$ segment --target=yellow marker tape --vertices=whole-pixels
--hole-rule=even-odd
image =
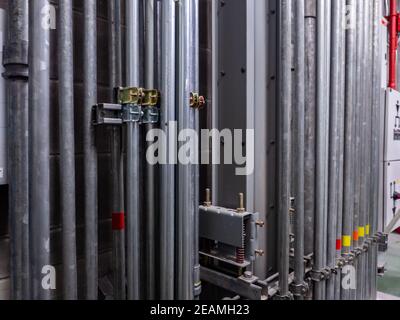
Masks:
[[[370,225],[367,225],[365,229],[366,229],[366,235],[368,236],[370,233]]]
[[[352,237],[350,236],[343,236],[343,247],[347,248],[351,247],[351,245]]]
[[[365,227],[359,227],[359,232],[358,230],[359,234],[359,237],[365,237]]]

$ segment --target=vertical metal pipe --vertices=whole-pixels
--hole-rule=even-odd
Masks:
[[[381,127],[381,99],[382,93],[381,82],[382,74],[381,56],[380,52],[382,44],[380,26],[380,22],[382,15],[382,2],[379,0],[374,0],[373,3],[373,58],[372,83],[373,93],[372,100],[373,98],[372,123],[371,127],[372,133],[372,169],[373,181],[380,181],[381,149],[381,145],[380,143],[383,130]],[[372,189],[370,221],[366,228],[366,234],[370,240],[378,229],[379,203],[379,184],[376,183],[371,184]],[[376,249],[376,245],[372,240],[368,260],[368,279],[371,283],[368,298],[372,300],[376,300],[376,290],[377,266],[376,258],[377,254]]]
[[[371,39],[372,39],[372,21],[373,13],[371,4],[373,3],[369,1],[365,4],[364,27],[364,38],[365,72],[365,81],[363,82],[369,85],[365,88],[364,103],[365,122],[363,129],[363,136],[365,140],[364,147],[365,149],[364,156],[363,181],[361,201],[362,199],[359,228],[359,240],[361,248],[363,251],[361,258],[362,267],[361,268],[361,284],[359,290],[360,294],[357,298],[361,300],[366,300],[366,293],[369,289],[369,284],[370,280],[366,278],[368,259],[368,251],[364,251],[365,242],[366,240],[365,229],[369,222],[369,218],[372,210],[370,197],[372,189],[371,184],[375,181],[371,179],[372,165],[372,149],[371,149],[373,134],[371,130],[372,128],[373,97],[372,95],[373,89],[372,85],[373,81],[372,76],[372,70],[373,66],[372,57],[373,47]]]
[[[365,39],[364,35],[365,27],[364,19],[365,13],[365,3],[358,1],[356,5],[357,15],[356,25],[357,39],[357,52],[356,56],[357,62],[356,73],[358,78],[355,96],[356,96],[356,108],[355,113],[356,121],[355,130],[356,130],[354,147],[355,153],[355,159],[354,157],[355,167],[354,196],[353,233],[353,241],[354,249],[358,250],[360,243],[358,237],[358,229],[361,224],[363,214],[362,201],[363,191],[366,187],[363,180],[363,170],[365,167],[365,158],[364,154],[365,148],[363,131],[365,122],[365,94],[364,90],[365,82],[365,73],[366,71],[364,45]],[[352,291],[352,299],[360,298],[360,294],[362,266],[362,257],[358,256],[355,260],[355,265],[357,272],[357,289]]]
[[[139,146],[140,139],[139,124],[136,122],[128,122],[126,126],[127,156],[127,163],[126,167],[127,177],[126,186],[127,197],[126,201],[127,207],[127,264],[128,300],[138,300],[140,296],[139,280],[140,268],[140,220],[139,216],[140,204],[139,169],[140,171]],[[139,87],[140,78],[139,73],[139,0],[126,0],[127,34],[126,44],[127,70],[127,86],[132,87]]]
[[[199,257],[199,207],[200,203],[199,196],[200,173],[199,166],[199,146],[196,144],[196,149],[195,162],[192,166],[192,182],[194,186],[193,194],[194,193],[192,205],[193,205],[193,239],[193,276],[194,296],[198,300],[201,292],[200,266]],[[190,37],[191,41],[191,68],[190,77],[193,87],[192,91],[199,93],[200,88],[199,83],[199,0],[193,0],[191,8],[191,18],[190,27],[191,33]],[[191,122],[192,120],[191,128],[194,129],[198,137],[200,133],[199,114],[198,110],[191,110]]]
[[[306,96],[305,115],[305,131],[306,135],[305,144],[305,186],[304,190],[305,204],[305,252],[307,255],[314,252],[314,226],[315,204],[314,198],[315,192],[315,180],[314,176],[315,170],[315,120],[316,92],[316,4],[317,0],[305,0],[305,31],[306,51],[305,76],[306,74],[305,85]]]
[[[43,25],[43,8],[50,10],[49,0],[38,0],[29,2],[30,23],[29,62],[30,73],[29,84],[30,101],[29,99],[30,137],[30,209],[31,261],[31,281],[32,299],[49,299],[49,291],[44,289],[41,284],[42,274],[42,267],[49,265],[50,241],[50,130],[50,31],[50,26]]]
[[[294,152],[297,156],[296,167],[297,183],[295,189],[296,206],[295,235],[295,284],[298,288],[304,285],[304,201],[305,158],[304,160],[305,152],[305,18],[305,9],[304,0],[295,0],[295,28],[296,32],[295,47],[295,88],[296,114],[296,124],[297,130],[296,141],[294,141]],[[302,294],[296,298],[302,299]]]
[[[326,5],[325,0],[321,0],[317,2],[317,93],[316,122],[316,191],[315,240],[315,252],[314,271],[319,272],[325,267],[324,262],[324,258],[326,254],[325,247],[326,235],[325,231],[326,207],[327,184],[328,180],[326,169],[327,158],[326,155],[326,149],[329,143],[327,134],[329,126],[329,113],[328,115],[329,105],[327,95],[327,70],[326,66],[327,62],[326,45],[326,36],[325,32],[326,28]],[[325,282],[318,280],[315,284],[315,299],[320,300],[324,299]]]
[[[339,181],[339,171],[341,155],[340,151],[340,147],[342,132],[341,119],[342,103],[341,76],[343,72],[341,60],[343,58],[342,51],[344,46],[342,34],[343,27],[342,23],[343,5],[343,1],[332,1],[332,30],[331,71],[330,100],[331,98],[330,119],[329,180],[328,213],[328,229],[327,262],[327,266],[333,270],[336,266],[336,251],[337,229],[338,224],[337,219],[339,207],[339,192],[340,188]],[[336,278],[333,274],[327,282],[326,300],[334,300],[335,296],[335,284]]]
[[[339,109],[338,114],[338,124],[339,146],[339,156],[338,179],[338,196],[337,200],[338,202],[337,217],[336,240],[336,258],[337,262],[341,258],[342,242],[343,209],[343,202],[344,196],[343,196],[344,150],[344,135],[345,101],[344,94],[345,96],[345,53],[346,49],[345,44],[345,28],[341,27],[344,25],[345,19],[346,0],[338,0],[339,4],[339,15],[340,19],[338,39],[338,46],[340,46],[338,63],[339,65],[339,76],[338,83],[339,81],[338,105]],[[335,291],[334,300],[340,300],[341,290],[341,271],[335,276]]]
[[[63,269],[63,286],[64,299],[69,300],[77,300],[77,269],[76,246],[76,228],[75,177],[74,117],[73,58],[73,28],[72,3],[68,0],[59,0],[59,37],[58,54],[59,78],[60,134],[60,181],[62,224]]]
[[[30,299],[29,269],[30,265],[29,260],[29,159],[28,84],[29,69],[28,64],[29,16],[29,0],[9,0],[8,5],[6,46],[4,51],[3,62],[5,69],[4,76],[7,80],[7,96],[8,122],[9,128],[8,141],[9,195],[10,254],[11,292],[11,298],[15,300]]]
[[[91,116],[92,107],[97,103],[97,21],[97,0],[88,0],[84,2],[84,67],[83,73],[84,77],[84,172],[85,200],[84,206],[85,210],[85,264],[86,286],[85,296],[87,300],[97,300],[98,296],[98,196],[97,185],[98,181],[97,172],[98,162],[95,141],[95,130],[92,125]]]
[[[182,300],[192,300],[194,296],[194,284],[193,277],[194,263],[193,256],[194,246],[193,239],[194,223],[195,183],[193,180],[193,165],[189,158],[189,164],[179,162],[178,171],[179,182],[178,187],[179,193],[178,200],[179,204],[178,211],[178,246],[178,267],[177,269],[178,287],[177,297]],[[191,76],[195,46],[194,44],[195,40],[191,36],[192,23],[194,22],[193,9],[196,3],[196,0],[178,1],[178,11],[179,21],[178,25],[179,45],[179,51],[178,55],[180,60],[179,69],[179,86],[178,90],[179,108],[179,131],[193,129],[193,111],[190,107],[189,98],[194,89],[195,84]],[[185,144],[181,140],[180,145]]]
[[[290,184],[291,170],[290,166],[291,160],[291,118],[292,82],[291,78],[292,56],[291,46],[292,0],[283,0],[279,2],[279,55],[280,59],[279,68],[279,126],[280,130],[279,137],[279,150],[278,154],[279,172],[279,191],[278,210],[279,214],[278,221],[278,238],[279,250],[278,248],[279,280],[280,288],[279,293],[282,298],[287,298],[289,295],[288,275],[289,271],[289,220],[290,198]]]
[[[155,296],[155,214],[155,173],[156,167],[147,161],[146,164],[146,192],[145,197],[146,219],[146,285],[147,299],[154,300]],[[155,82],[155,4],[154,0],[146,0],[145,3],[145,86],[150,89],[154,88]],[[151,132],[154,128],[154,124],[147,124],[145,128],[146,132]]]
[[[174,273],[175,255],[174,253],[175,243],[175,166],[168,161],[174,159],[175,149],[170,147],[176,145],[167,143],[168,147],[162,152],[168,164],[163,164],[161,168],[160,213],[161,217],[160,266],[160,288],[162,300],[174,300]],[[161,93],[163,97],[161,101],[161,128],[169,138],[170,130],[174,131],[173,122],[176,119],[175,110],[176,99],[175,98],[175,82],[176,78],[175,63],[175,44],[176,46],[175,27],[176,9],[174,0],[162,0],[162,42],[161,46],[162,56],[161,85]]]
[[[111,129],[111,155],[112,201],[113,237],[113,278],[114,300],[121,300],[126,299],[125,270],[125,233],[123,221],[125,217],[124,208],[123,160],[122,147],[122,131],[120,127],[114,126]],[[122,86],[122,66],[121,23],[121,5],[119,0],[109,0],[108,5],[109,31],[109,55],[110,77],[110,91],[111,99],[115,99],[114,89],[118,87]]]
[[[345,86],[345,137],[344,146],[345,150],[344,159],[344,188],[343,192],[344,196],[343,213],[343,227],[342,252],[347,257],[350,253],[352,248],[351,244],[353,219],[354,199],[354,132],[354,98],[355,84],[356,48],[355,29],[350,27],[346,31],[346,68],[345,72],[346,76]],[[348,9],[346,18],[352,23],[355,18],[355,0],[347,0],[347,7]],[[348,300],[350,296],[349,290],[342,289],[341,296],[342,300]]]

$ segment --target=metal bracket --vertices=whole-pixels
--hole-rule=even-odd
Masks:
[[[121,125],[123,121],[122,120],[122,106],[118,104],[112,104],[102,103],[104,104],[99,104],[93,107],[92,114],[92,119],[93,125],[97,126],[98,125]]]
[[[115,88],[115,94],[118,104],[111,104],[105,103],[99,104],[93,107],[92,117],[93,125],[122,125],[123,123],[138,122],[146,124],[150,123],[154,124],[159,122],[160,116],[160,111],[156,106],[159,101],[159,92],[154,89],[147,89],[135,87],[130,87],[126,88]]]

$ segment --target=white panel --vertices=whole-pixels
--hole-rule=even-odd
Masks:
[[[395,161],[400,160],[400,93],[392,89],[388,89],[386,96],[385,137],[385,161]]]
[[[384,222],[385,227],[389,225],[393,219],[395,215],[400,209],[400,200],[395,201],[393,198],[394,193],[396,192],[400,193],[400,161],[395,162],[389,162],[385,163],[385,180],[386,182],[384,188],[385,221]],[[400,225],[400,220],[396,226],[393,230],[397,229]]]

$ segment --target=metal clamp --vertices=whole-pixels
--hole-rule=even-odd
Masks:
[[[124,123],[135,122],[140,122],[142,118],[143,114],[141,106],[137,105],[129,104],[123,106],[123,121]]]
[[[353,255],[354,253],[355,258],[358,258],[363,252],[362,248],[358,247],[353,250]]]
[[[290,286],[290,291],[292,292],[293,296],[298,297],[304,297],[307,293],[309,291],[309,287],[307,283],[305,282],[302,283],[297,285],[293,283]]]
[[[160,113],[159,109],[155,107],[151,107],[147,106],[148,107],[143,108],[142,113],[143,111],[142,122],[144,124],[155,124],[159,122],[160,118]]]
[[[282,295],[284,296],[277,294],[274,296],[274,300],[283,301],[290,301],[294,300],[294,298],[292,294],[290,293],[286,294],[288,295]]]
[[[118,96],[118,102],[121,104],[128,104],[146,106],[154,106],[158,104],[159,96],[159,92],[154,89],[147,89],[135,87],[129,87],[127,88],[119,88],[117,96]]]
[[[190,107],[196,109],[201,109],[205,104],[205,98],[197,93],[191,92],[190,95]]]
[[[345,253],[343,257],[344,261],[344,265],[353,265],[354,261],[355,261],[355,257],[354,253]]]
[[[312,270],[310,274],[311,280],[315,282],[319,282],[330,279],[331,273],[331,269],[329,268],[323,268],[325,269],[317,270]]]

